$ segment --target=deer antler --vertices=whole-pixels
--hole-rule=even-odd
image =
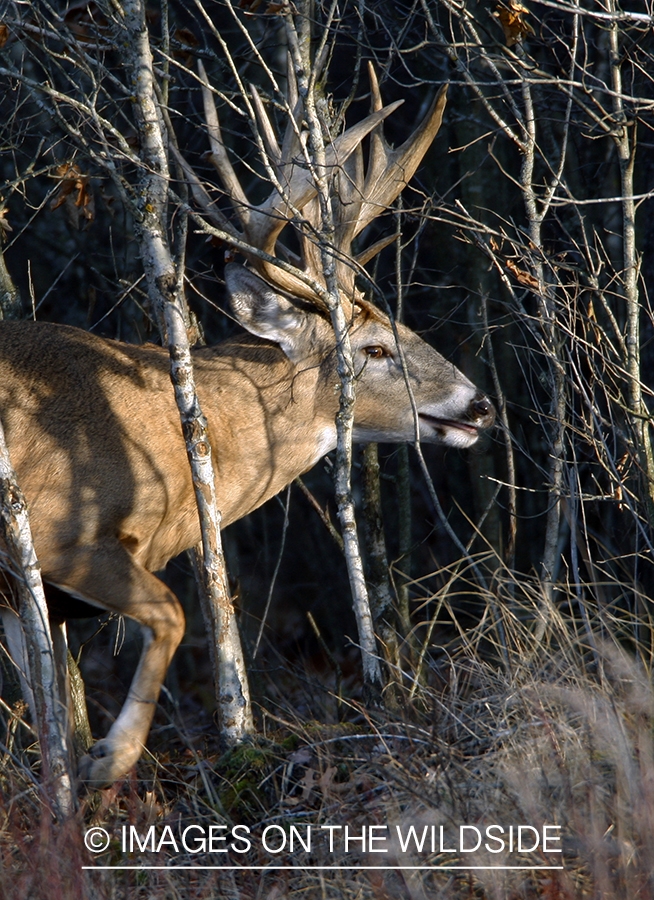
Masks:
[[[383,135],[383,122],[403,101],[383,106],[375,72],[369,63],[372,104],[370,114],[338,137],[327,147],[327,166],[334,171],[335,252],[339,285],[345,297],[354,297],[355,270],[374,257],[392,238],[383,239],[354,258],[351,254],[352,243],[364,228],[391,205],[411,179],[440,127],[446,100],[447,86],[442,87],[423,120],[406,142],[396,149],[390,147]],[[320,218],[315,181],[301,145],[306,136],[301,123],[302,110],[293,79],[289,77],[289,108],[293,109],[281,147],[263,102],[256,88],[250,87],[252,104],[273,189],[266,201],[259,205],[250,204],[231,163],[223,141],[214,99],[203,66],[198,64],[211,151],[209,157],[217,172],[239,222],[241,233],[230,223],[228,231],[255,248],[272,256],[281,249],[288,258],[294,255],[278,245],[278,239],[288,222],[292,221],[299,234],[301,250],[300,267],[319,282],[323,281],[316,238]],[[319,299],[302,281],[253,254],[248,261],[271,285],[316,303]],[[192,184],[196,201],[225,228],[226,219],[216,208],[194,174],[184,163],[184,171]],[[362,141],[370,135],[368,162],[364,168]]]

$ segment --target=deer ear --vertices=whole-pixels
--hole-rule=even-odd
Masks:
[[[242,266],[231,263],[225,267],[225,280],[233,313],[240,324],[252,334],[277,343],[288,357],[294,362],[300,355],[300,337],[306,326],[306,314],[295,306],[292,302],[277,292],[258,276]]]

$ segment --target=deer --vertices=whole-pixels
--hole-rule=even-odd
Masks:
[[[199,543],[200,527],[184,440],[170,380],[168,350],[153,344],[137,345],[106,339],[74,327],[42,322],[0,322],[0,415],[14,469],[28,503],[34,543],[45,583],[51,592],[50,617],[55,624],[89,611],[115,613],[133,619],[143,629],[143,649],[125,701],[109,732],[79,761],[80,778],[94,789],[110,785],[133,767],[143,751],[167,668],[184,634],[185,620],[179,600],[157,575],[172,558]],[[324,279],[315,237],[320,214],[316,188],[301,158],[301,106],[296,93],[288,102],[297,112],[280,145],[263,102],[253,87],[252,101],[276,182],[268,199],[258,206],[249,202],[227,154],[210,89],[202,82],[212,162],[233,207],[233,219],[221,214],[194,172],[177,152],[197,204],[245,247],[246,264],[230,261],[225,267],[225,288],[240,332],[212,347],[192,351],[197,391],[208,425],[222,526],[248,515],[335,449],[339,392],[334,331],[326,308],[309,284]],[[399,148],[392,149],[383,135],[383,121],[399,104],[382,107],[378,83],[371,68],[372,114],[344,131],[328,148],[336,237],[333,245],[341,300],[347,315],[356,379],[353,436],[355,442],[426,442],[467,449],[494,423],[495,410],[488,396],[417,334],[366,299],[354,276],[389,240],[353,255],[353,240],[396,199],[413,176],[440,128],[447,94],[441,89],[419,126]],[[1,612],[13,656],[24,658],[7,573]],[[309,276],[305,281],[274,264],[277,257],[289,259]],[[280,235],[292,222],[299,253],[281,245]],[[361,143],[368,136],[367,166]]]

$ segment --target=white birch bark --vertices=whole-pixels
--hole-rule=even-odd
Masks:
[[[131,74],[135,101],[135,119],[139,135],[142,165],[139,180],[139,213],[136,226],[150,298],[154,308],[160,310],[171,359],[171,375],[191,467],[201,526],[203,555],[202,576],[198,585],[205,620],[209,620],[210,639],[214,645],[216,695],[220,713],[221,735],[226,742],[235,743],[253,730],[251,707],[242,651],[234,609],[229,594],[220,534],[221,516],[217,506],[211,448],[206,423],[196,393],[190,349],[185,323],[184,302],[166,233],[169,180],[165,127],[157,101],[152,58],[145,21],[145,7],[142,0],[127,0],[124,4],[126,37],[123,49],[123,58]]]
[[[309,75],[311,68],[308,56],[309,39],[301,41],[288,2],[284,6],[287,37],[298,84],[299,93],[304,103],[309,133],[310,161],[320,204],[322,225],[320,239],[321,262],[327,290],[322,296],[328,306],[335,335],[338,373],[341,385],[339,411],[336,418],[337,438],[335,491],[361,652],[365,693],[369,701],[377,701],[381,696],[383,683],[372,617],[358,539],[355,510],[351,487],[353,413],[355,398],[355,375],[349,336],[348,325],[340,298],[333,251],[334,229],[322,128],[316,102],[315,78]]]
[[[622,69],[623,58],[620,43],[620,25],[616,20],[610,26],[611,69],[613,89],[613,110],[616,126],[611,133],[617,150],[620,168],[622,215],[623,286],[626,308],[625,344],[626,348],[626,369],[628,374],[630,410],[643,477],[646,487],[646,503],[651,520],[654,515],[654,456],[651,443],[649,418],[643,398],[640,355],[641,340],[640,335],[639,265],[636,236],[636,205],[634,197],[634,177],[637,119],[629,122],[623,98]],[[609,6],[610,12],[617,12],[615,1],[611,0]]]
[[[35,723],[40,742],[42,761],[42,778],[57,817],[66,817],[73,813],[75,805],[68,740],[68,706],[65,694],[65,646],[61,640],[59,659],[56,658],[39,565],[33,543],[26,501],[20,489],[11,463],[3,429],[0,422],[0,524],[18,594],[20,619],[26,642],[30,681],[34,702]],[[58,681],[57,665],[63,667]]]

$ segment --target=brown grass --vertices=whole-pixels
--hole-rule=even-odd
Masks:
[[[179,730],[155,758],[144,759],[131,778],[107,791],[83,798],[76,819],[63,824],[53,821],[22,755],[3,761],[0,802],[0,896],[24,900],[159,898],[286,898],[299,892],[306,898],[473,898],[499,900],[596,898],[621,900],[654,897],[654,692],[648,667],[614,643],[596,640],[593,654],[578,640],[572,623],[559,620],[550,645],[511,655],[511,674],[483,660],[471,642],[432,662],[431,680],[440,687],[426,687],[399,716],[367,715],[352,702],[342,723],[326,727],[294,719],[290,710],[305,705],[297,695],[262,712],[260,740],[222,757]],[[432,853],[430,836],[444,826],[444,848],[455,851],[459,826],[490,827],[560,825],[563,853],[523,852],[442,852],[437,843]],[[247,853],[187,852],[179,840],[184,827],[222,827],[221,836],[237,824],[250,827],[252,845]],[[222,865],[294,865],[293,870],[83,870],[82,865],[184,866]],[[281,828],[304,836],[311,825],[314,837],[310,854],[299,845],[278,855],[260,844],[265,827],[275,844],[281,839]],[[344,826],[355,837],[372,826],[387,838],[386,853],[360,852],[360,841],[343,847]],[[84,848],[83,835],[90,827],[103,827],[112,839],[107,850],[94,856]],[[142,840],[153,825],[156,845],[123,853],[122,830],[134,827]],[[405,837],[410,826],[428,836],[422,852],[401,850],[397,826]],[[495,866],[487,869],[404,869],[400,866]],[[342,826],[330,852],[323,825]],[[395,866],[384,871],[355,869],[354,864]],[[498,865],[520,865],[522,869],[499,869]],[[544,865],[562,865],[563,869],[536,869]]]

